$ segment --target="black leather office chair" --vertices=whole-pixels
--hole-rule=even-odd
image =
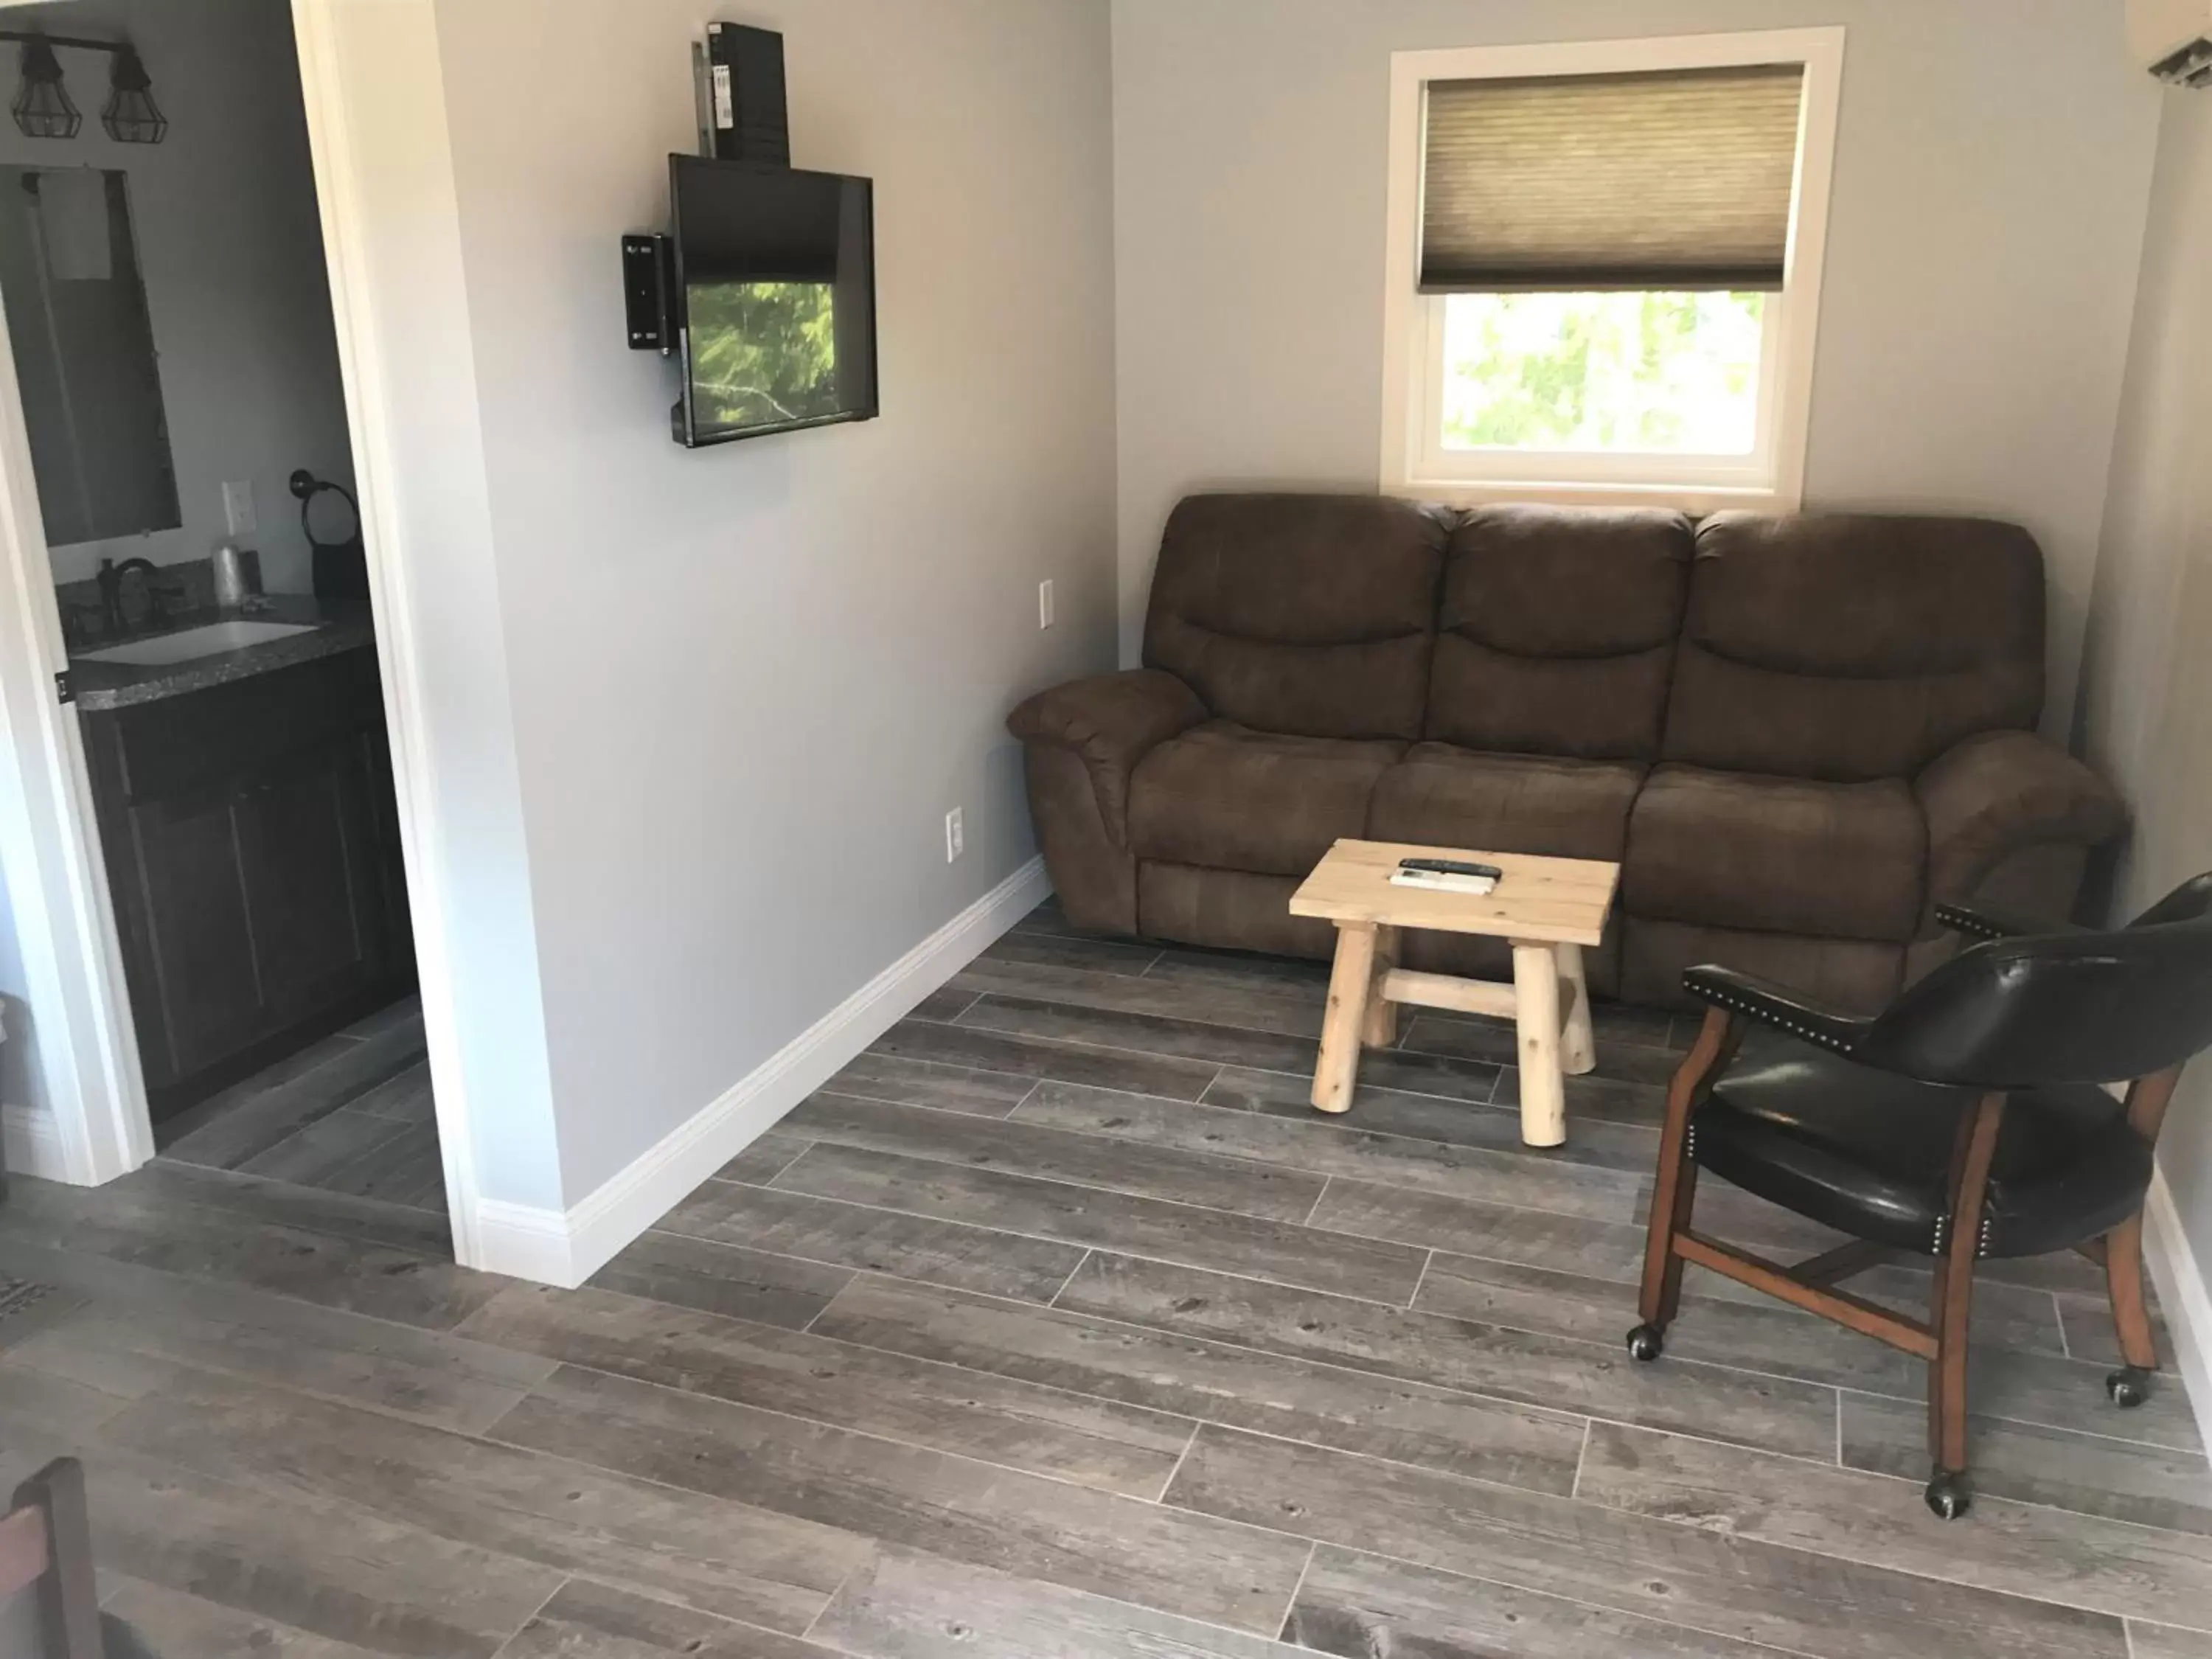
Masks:
[[[2077,1249],[2104,1265],[2124,1366],[2106,1379],[2114,1403],[2139,1405],[2158,1363],[2142,1285],[2141,1217],[2159,1127],[2186,1060],[2212,1043],[2212,873],[2190,880],[2124,929],[2023,933],[1984,913],[1939,905],[1938,921],[1973,943],[1866,1019],[1827,1010],[1776,985],[1715,966],[1690,969],[1684,987],[1711,1006],[1702,1032],[1670,1085],[1632,1355],[1656,1360],[1678,1307],[1682,1263],[1693,1261],[1929,1361],[1930,1509],[1948,1519],[1966,1511],[1967,1318],[1976,1261]],[[1852,1237],[1850,1242],[1786,1269],[1692,1231],[1693,1190],[1700,1170]],[[1929,1314],[1924,1324],[1830,1287],[1899,1252],[1936,1259]],[[2127,1082],[2124,1102],[2098,1085]]]

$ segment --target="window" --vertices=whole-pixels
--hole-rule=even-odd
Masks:
[[[1382,477],[1387,489],[1449,498],[1657,502],[1702,511],[1729,505],[1794,508],[1800,493],[1844,31],[1820,28],[1730,35],[1400,53],[1393,58]]]

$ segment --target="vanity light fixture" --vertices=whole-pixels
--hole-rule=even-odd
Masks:
[[[63,139],[73,138],[82,128],[82,117],[63,85],[63,71],[53,49],[58,46],[108,53],[112,60],[110,95],[100,114],[101,125],[110,138],[120,143],[155,144],[162,142],[170,125],[150,95],[150,79],[133,45],[130,41],[46,35],[31,32],[0,31],[0,40],[20,43],[21,80],[10,110],[18,128],[27,137]]]
[[[21,81],[10,112],[22,134],[33,138],[70,139],[77,135],[83,118],[64,88],[62,70],[49,40],[40,35],[17,36],[21,40]]]
[[[150,80],[134,46],[125,41],[114,49],[111,76],[112,94],[101,113],[101,125],[112,139],[120,143],[159,144],[166,135],[169,124],[150,96]]]

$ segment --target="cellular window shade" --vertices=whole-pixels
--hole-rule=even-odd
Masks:
[[[1422,292],[1775,289],[1783,286],[1803,80],[1801,64],[1626,74],[1433,82],[1427,89],[1420,285]]]

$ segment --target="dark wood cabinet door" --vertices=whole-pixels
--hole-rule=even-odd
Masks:
[[[361,993],[386,971],[380,876],[373,845],[375,829],[362,745],[354,740],[307,753],[244,783],[230,803],[246,929],[265,1022],[278,1027]]]
[[[326,1008],[356,1000],[390,974],[387,924],[366,757],[357,739],[326,744],[215,789],[131,807],[128,813],[135,890],[130,905],[152,980],[150,1005],[141,1009],[141,1035],[164,1051],[148,1059],[151,1087],[202,1071]]]
[[[118,861],[110,851],[111,871],[129,881],[113,892],[148,1086],[157,1091],[252,1043],[262,1035],[264,1021],[228,792],[217,790],[130,807],[125,816],[126,857]]]
[[[372,657],[329,659],[88,719],[83,726],[141,1054],[157,1121],[404,991],[412,978],[404,885],[397,864],[389,769]]]

